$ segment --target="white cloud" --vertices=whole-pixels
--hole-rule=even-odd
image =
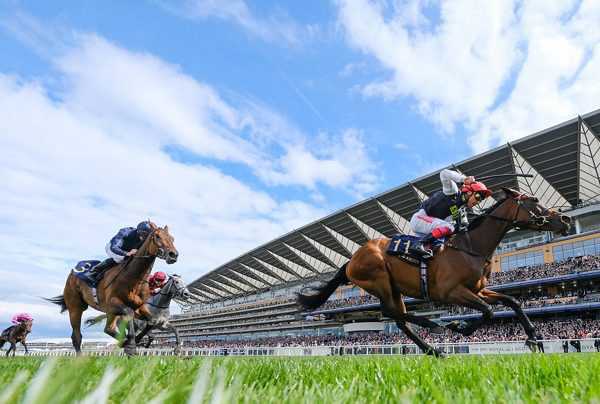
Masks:
[[[318,35],[320,29],[315,25],[301,26],[279,8],[266,17],[260,17],[252,11],[244,0],[231,0],[227,1],[211,0],[185,0],[175,4],[168,2],[161,3],[164,8],[182,17],[191,19],[200,20],[213,17],[236,24],[252,35],[266,41],[274,43],[284,43],[292,45],[299,45],[303,40]]]
[[[320,184],[360,192],[373,186],[368,155],[359,135],[354,130],[318,141],[329,142],[329,149],[312,150],[309,138],[272,110],[244,100],[236,105],[224,100],[213,88],[186,75],[179,69],[149,54],[129,52],[95,35],[76,35],[76,46],[49,53],[57,74],[51,77],[52,91],[42,82],[30,81],[0,73],[0,150],[0,176],[3,180],[3,196],[0,200],[0,272],[13,281],[0,284],[2,319],[14,311],[30,311],[39,318],[36,326],[56,336],[53,323],[65,327],[66,317],[58,314],[58,307],[43,303],[36,296],[52,296],[60,294],[70,267],[80,259],[104,257],[104,244],[121,226],[132,225],[148,217],[160,224],[169,224],[181,259],[174,267],[159,263],[154,268],[179,272],[189,281],[245,251],[326,214],[321,208],[300,200],[281,202],[264,190],[226,174],[218,168],[221,161],[236,162],[270,183],[307,186],[314,194]],[[182,164],[164,150],[170,146],[177,146],[199,157],[194,164]],[[357,159],[366,170],[356,171],[356,161],[335,158],[331,142],[340,138],[342,151]],[[305,170],[293,156],[294,150],[321,171]],[[284,134],[276,132],[285,127],[290,130]]]
[[[436,3],[425,1],[378,2],[338,0],[339,23],[350,45],[375,59],[389,71],[389,77],[361,86],[363,94],[391,100],[407,97],[415,101],[416,109],[444,132],[453,132],[458,123],[474,135],[468,140],[476,152],[515,138],[519,137],[598,107],[595,72],[599,70],[599,57],[600,30],[597,23],[600,17],[600,5],[593,1],[569,1],[552,3],[507,1],[488,2],[484,8],[468,0]],[[439,13],[439,22],[435,18],[432,7]]]

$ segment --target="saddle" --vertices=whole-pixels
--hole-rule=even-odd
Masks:
[[[434,255],[428,256],[424,256],[416,252],[415,246],[419,244],[421,240],[421,237],[403,234],[396,234],[391,239],[386,252],[389,256],[394,256],[412,265],[418,266],[420,270],[421,295],[424,300],[429,300],[428,285],[427,262]],[[436,251],[441,246],[445,243],[445,239],[438,239],[433,242],[432,248],[432,252]]]
[[[102,261],[96,260],[85,260],[77,263],[77,265],[72,269],[72,273],[77,277],[85,282],[89,286],[92,288],[95,288],[102,277],[97,277],[95,273],[91,270]]]

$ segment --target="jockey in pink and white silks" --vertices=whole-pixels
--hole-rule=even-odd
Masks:
[[[464,206],[471,208],[482,200],[491,195],[491,191],[482,183],[475,181],[474,177],[461,174],[455,171],[445,169],[440,172],[440,177],[442,185],[442,190],[436,192],[421,204],[420,208],[413,215],[410,222],[410,228],[416,235],[422,237],[420,244],[414,248],[414,252],[424,256],[431,256],[431,252],[428,247],[433,241],[450,235],[455,231],[456,223],[460,222],[461,218],[460,208]],[[462,183],[462,188],[459,189],[458,183]]]

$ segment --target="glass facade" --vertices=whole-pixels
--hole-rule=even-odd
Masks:
[[[600,255],[600,238],[593,239],[564,244],[553,247],[553,255],[555,261],[561,261],[571,257],[574,257],[586,255]]]
[[[525,253],[512,255],[513,256],[503,257],[501,261],[501,271],[507,271],[515,268],[543,264],[544,262],[544,253],[542,249],[537,251],[529,252]]]

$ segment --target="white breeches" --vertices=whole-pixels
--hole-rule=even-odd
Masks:
[[[116,263],[119,263],[123,261],[125,257],[120,255],[115,254],[110,248],[110,242],[106,245],[105,249],[108,256],[109,257],[113,259]]]
[[[429,216],[425,213],[424,209],[421,209],[416,212],[413,215],[410,222],[410,227],[413,232],[418,236],[422,237],[432,232],[435,228],[442,227],[446,227],[450,228],[453,233],[454,229],[454,224],[444,220]]]

